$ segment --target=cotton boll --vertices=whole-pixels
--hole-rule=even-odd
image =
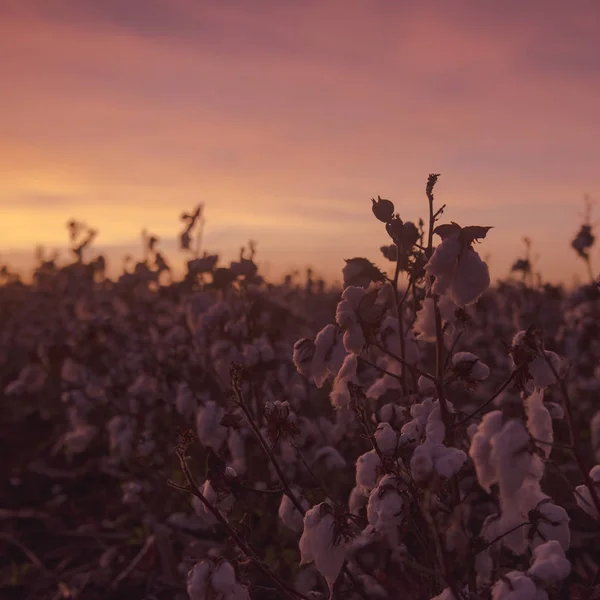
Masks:
[[[544,397],[544,392],[542,388],[536,388],[533,394],[528,397],[525,402],[525,409],[527,417],[527,427],[532,437],[543,443],[536,442],[536,444],[548,459],[552,451],[553,433],[552,417],[544,405],[543,399]]]
[[[285,525],[293,531],[298,532],[303,531],[303,526],[304,518],[287,494],[283,493],[278,512],[278,516]],[[310,508],[310,505],[306,499],[300,495],[298,490],[296,488],[292,488],[295,497],[300,499],[300,503],[306,511]]]
[[[378,417],[380,422],[384,422],[388,423],[395,429],[399,428],[404,421],[404,417],[403,408],[395,403],[389,403],[382,406],[379,410]]]
[[[422,341],[434,342],[436,339],[436,327],[435,320],[434,303],[433,299],[429,297],[424,300],[420,309],[417,313],[415,322],[413,328],[413,330],[417,338]]]
[[[495,464],[500,490],[501,498],[512,497],[522,485],[532,466],[532,459],[529,451],[530,435],[521,421],[513,419],[505,423],[501,431],[494,435],[491,441],[491,461]]]
[[[542,600],[538,594],[538,590],[533,580],[523,573],[518,571],[511,571],[495,583],[492,590],[492,600]]]
[[[316,567],[326,580],[330,591],[331,591],[344,563],[345,557],[346,542],[342,539],[336,539],[335,533],[336,527],[334,519],[329,508],[325,503],[321,503],[308,510],[305,515],[303,532],[299,544],[301,555],[301,565],[314,561]]]
[[[415,481],[420,482],[427,480],[432,473],[434,468],[431,444],[425,443],[416,447],[410,461],[411,475]]]
[[[361,489],[366,494],[370,493],[372,489],[376,486],[378,471],[381,466],[381,461],[376,451],[372,450],[365,453],[358,458],[356,464],[356,483]]]
[[[535,548],[547,541],[552,540],[558,542],[565,551],[570,548],[571,534],[569,525],[570,519],[565,509],[551,502],[540,503],[538,510],[541,514],[541,518],[537,524],[535,536],[532,541],[532,547]]]
[[[205,600],[207,595],[206,593],[209,581],[210,567],[210,563],[207,561],[202,561],[195,564],[189,572],[187,578],[187,593],[191,600]]]
[[[563,548],[557,540],[551,540],[536,547],[533,551],[533,561],[528,572],[530,576],[546,585],[553,585],[558,583],[567,577],[571,570],[571,564],[566,558]]]
[[[375,382],[367,389],[366,394],[367,398],[376,400],[382,396],[387,392],[391,390],[400,390],[402,386],[401,382],[396,378],[386,374],[383,375],[383,376],[375,380]]]
[[[374,433],[375,441],[379,450],[384,454],[392,454],[395,452],[398,442],[398,436],[389,423],[380,423]]]
[[[451,284],[449,296],[457,306],[464,306],[476,301],[490,285],[490,278],[488,266],[481,258],[475,250],[469,247],[464,251],[459,259]]]
[[[442,444],[435,444],[433,454],[434,468],[439,475],[445,478],[449,478],[457,474],[464,464],[468,456],[462,450],[455,448],[447,447]]]
[[[435,275],[435,280],[432,286],[431,290],[433,294],[445,294],[450,286],[456,268],[461,246],[458,235],[453,235],[446,238],[437,246],[431,257],[425,267],[428,282]]]
[[[555,371],[560,373],[562,363],[558,355],[550,351],[544,351],[546,359],[542,356],[536,357],[528,366],[529,371],[532,377],[533,377],[534,385],[541,388],[545,388],[555,382],[556,378],[552,370],[548,364],[547,360],[551,363]]]
[[[592,517],[598,519],[600,517],[589,489],[586,485],[580,485],[576,487],[575,499],[579,507]],[[596,465],[590,470],[589,475],[594,485],[597,496],[600,496],[600,465]]]
[[[313,372],[312,367],[316,350],[316,345],[313,340],[306,338],[302,338],[294,343],[292,357],[293,363],[297,371],[306,378],[308,379]],[[322,368],[326,369],[325,359],[322,362]]]
[[[370,493],[367,506],[367,516],[369,523],[374,530],[382,534],[386,535],[392,546],[396,547],[398,542],[397,527],[404,517],[403,513],[404,501],[401,494],[402,485],[393,475],[386,475]]]
[[[231,593],[236,584],[235,572],[231,564],[227,561],[224,560],[214,567],[211,577],[211,584],[216,593],[227,595]]]
[[[318,449],[315,454],[316,462],[323,465],[328,470],[332,471],[342,469],[347,465],[346,461],[337,449],[332,446],[325,446]]]
[[[329,324],[317,334],[313,346],[302,348],[305,345],[301,339],[294,345],[294,353],[298,352],[298,356],[293,360],[298,369],[298,364],[304,365],[309,358],[309,353],[313,354],[310,366],[303,367],[304,373],[312,373],[317,387],[321,387],[329,375],[329,371],[327,367],[327,358],[336,343],[337,335],[337,330],[335,325]],[[296,348],[300,343],[300,347]]]
[[[357,357],[355,354],[348,354],[339,372],[335,378],[330,395],[331,404],[336,408],[346,407],[350,402],[350,394],[348,388],[348,383],[352,382],[356,383]]]
[[[350,513],[357,516],[359,515],[361,510],[366,504],[368,500],[368,495],[365,494],[365,489],[357,485],[351,491],[348,503]]]
[[[430,379],[423,376],[420,376],[418,380],[418,385],[417,383],[419,393],[423,396],[428,396],[430,397],[437,394],[437,390],[434,382]]]

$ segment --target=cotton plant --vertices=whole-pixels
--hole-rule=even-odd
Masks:
[[[299,542],[299,547],[301,555],[301,565],[314,562],[317,569],[325,579],[331,594],[334,585],[341,571],[345,560],[346,546],[349,536],[346,530],[347,523],[341,523],[330,504],[320,503],[308,510],[304,517],[303,532]]]
[[[247,587],[239,583],[234,569],[230,562],[225,560],[217,561],[202,560],[194,565],[188,574],[186,590],[190,600],[210,600],[214,598],[221,598],[225,600],[250,600],[250,595]]]

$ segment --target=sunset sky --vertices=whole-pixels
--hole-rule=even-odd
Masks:
[[[175,245],[181,211],[206,202],[206,247],[230,260],[250,237],[258,241],[258,257],[274,280],[289,268],[310,265],[328,279],[338,278],[344,258],[364,255],[387,267],[377,248],[387,242],[383,226],[371,216],[370,196],[391,198],[403,219],[426,217],[425,183],[429,172],[441,172],[436,198],[449,206],[444,216],[465,225],[494,225],[479,251],[488,256],[493,278],[506,277],[511,264],[522,252],[524,235],[531,237],[545,279],[569,282],[586,271],[569,245],[581,222],[585,192],[600,200],[600,1],[493,1],[223,0],[0,0],[0,260],[23,268],[31,265],[36,244],[65,249],[67,219],[80,218],[101,231],[95,248],[107,254],[116,268],[125,251],[141,255],[140,230],[145,227],[162,238],[162,245],[175,267],[185,260]],[[600,270],[600,247],[594,249],[595,271]],[[600,201],[594,215],[600,219]]]

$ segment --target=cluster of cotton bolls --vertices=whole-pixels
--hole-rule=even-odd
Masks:
[[[111,576],[120,582],[145,569],[162,572],[154,596],[214,600],[278,597],[390,600],[399,597],[447,600],[540,600],[560,598],[579,585],[594,593],[594,544],[599,544],[600,477],[600,296],[591,285],[573,291],[506,280],[490,288],[489,269],[477,250],[492,228],[441,222],[442,210],[431,214],[430,228],[400,218],[390,200],[376,199],[372,210],[393,242],[381,250],[396,268],[390,278],[366,258],[346,260],[343,291],[318,290],[310,272],[305,285],[295,284],[291,275],[280,285],[267,285],[258,273],[253,246],[227,267],[219,267],[217,255],[194,256],[183,281],[165,281],[166,263],[153,246],[150,257],[112,282],[101,273],[98,260],[60,268],[46,260],[29,286],[12,282],[1,288],[0,382],[14,428],[23,431],[39,422],[47,425],[36,462],[24,459],[18,468],[101,481],[87,497],[67,497],[66,502],[85,523],[99,523],[98,539],[117,539],[114,529],[126,529],[125,543],[114,542],[115,564],[135,565]],[[58,501],[51,497],[32,508],[50,512]],[[66,510],[52,522],[66,531],[69,517]],[[435,175],[426,188],[432,202]],[[106,501],[105,514],[94,513]]]

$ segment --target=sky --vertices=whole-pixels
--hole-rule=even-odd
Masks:
[[[585,193],[600,199],[600,3],[595,0],[494,1],[490,0],[407,1],[399,0],[0,0],[0,261],[24,269],[32,266],[35,246],[66,251],[68,218],[77,218],[100,230],[95,247],[117,269],[124,252],[142,257],[140,231],[145,228],[157,235],[175,268],[188,258],[176,248],[180,212],[205,202],[205,248],[231,261],[250,238],[257,240],[257,257],[268,277],[276,281],[285,271],[311,266],[327,280],[339,279],[344,257],[365,256],[387,268],[378,248],[388,242],[384,228],[371,214],[371,196],[391,198],[403,220],[415,220],[428,214],[424,188],[429,172],[441,173],[436,199],[448,205],[443,217],[461,224],[494,226],[478,250],[488,258],[493,278],[506,277],[514,260],[523,254],[523,235],[531,237],[537,267],[547,281],[568,283],[587,272],[569,245],[582,220]],[[600,270],[600,248],[593,251],[596,270]],[[594,214],[600,220],[600,201]]]

